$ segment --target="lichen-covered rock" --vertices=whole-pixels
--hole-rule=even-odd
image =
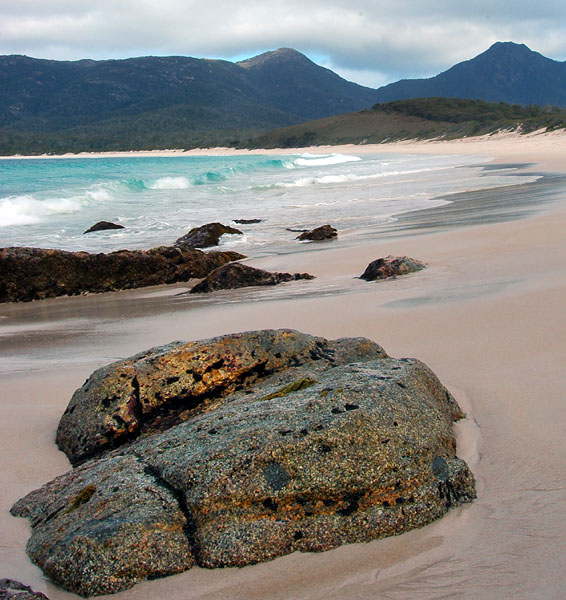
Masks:
[[[50,578],[66,589],[84,596],[90,596],[116,592],[130,587],[140,580],[181,572],[191,567],[194,561],[187,535],[188,524],[175,493],[134,456],[130,455],[96,461],[60,476],[42,488],[31,493],[12,507],[12,514],[29,518],[34,532],[27,545],[28,554]]]
[[[307,273],[297,273],[293,274],[287,273],[271,272],[239,263],[231,263],[217,268],[204,279],[191,289],[190,293],[208,293],[219,290],[228,289],[233,289],[254,286],[271,286],[290,281],[315,279],[314,276]]]
[[[0,600],[48,600],[47,596],[42,593],[33,591],[32,588],[14,580],[3,578],[5,579],[0,579]]]
[[[333,239],[337,237],[338,233],[336,229],[327,224],[306,232],[302,233],[296,239],[303,241],[307,240],[314,241],[320,241],[329,239]]]
[[[213,222],[192,229],[186,234],[176,240],[175,246],[182,247],[203,248],[215,246],[219,245],[220,237],[225,234],[242,234],[241,230],[228,226],[226,226],[218,222]]]
[[[124,229],[125,227],[121,225],[106,221],[99,221],[83,233],[86,234],[93,232],[108,230],[115,230]]]
[[[297,365],[307,366],[319,362],[328,365],[385,356],[383,349],[375,343],[368,341],[333,342],[288,330],[266,330],[232,335],[196,342],[178,342],[155,348],[96,370],[74,394],[59,423],[56,440],[59,447],[75,465],[116,447],[141,435],[163,430],[189,418],[200,411],[209,410],[224,397],[238,389],[251,388],[267,376]]]
[[[474,479],[466,464],[457,457],[452,422],[464,416],[454,400],[427,366],[415,359],[390,359],[380,346],[363,338],[330,341],[287,330],[234,334],[190,344],[180,342],[148,351],[95,372],[72,399],[59,428],[59,444],[75,463],[94,455],[107,455],[87,462],[19,501],[11,511],[31,519],[33,530],[28,546],[29,555],[61,586],[83,594],[106,593],[127,587],[142,578],[164,574],[171,567],[168,556],[161,559],[161,572],[144,573],[138,564],[154,564],[131,550],[137,544],[145,549],[162,525],[173,537],[178,553],[174,569],[188,568],[192,562],[205,567],[241,566],[271,559],[295,551],[324,551],[346,543],[367,541],[423,526],[455,506],[475,498]],[[123,578],[116,582],[108,564],[115,561]],[[136,498],[124,513],[124,497]],[[111,561],[99,533],[111,547]],[[186,538],[186,546],[177,536],[180,527]],[[88,540],[86,558],[79,552]]]
[[[245,257],[235,252],[203,252],[192,248],[160,247],[147,250],[122,250],[106,254],[92,254],[84,252],[69,252],[61,250],[20,247],[0,248],[0,302],[27,301],[65,295],[74,295],[90,292],[103,292],[188,281],[193,278],[203,278],[220,265]]]
[[[389,255],[389,256],[377,259],[371,262],[366,268],[360,278],[369,281],[380,279],[384,279],[422,270],[426,267],[426,264],[418,260],[406,256],[396,257]]]

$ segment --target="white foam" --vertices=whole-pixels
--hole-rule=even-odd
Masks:
[[[340,154],[322,155],[318,155],[305,153],[298,158],[294,160],[294,164],[302,166],[324,166],[343,163],[361,161],[361,157]]]
[[[77,198],[65,198],[41,200],[34,199],[32,196],[20,196],[8,197],[0,200],[0,227],[33,224],[42,221],[44,217],[52,215],[73,213],[81,210],[82,202]]]
[[[149,189],[164,190],[186,189],[190,187],[191,183],[189,179],[185,177],[164,177],[158,179],[152,183],[147,186]]]

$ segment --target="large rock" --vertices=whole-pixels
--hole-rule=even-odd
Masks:
[[[33,591],[32,588],[14,580],[8,579],[0,579],[0,600],[48,600],[47,596],[42,593]]]
[[[181,247],[203,248],[215,246],[219,245],[220,237],[225,234],[242,234],[241,230],[216,222],[203,225],[192,229],[186,234],[176,240],[175,245]]]
[[[419,271],[425,268],[426,264],[418,260],[406,256],[396,257],[389,255],[389,256],[377,259],[371,262],[366,268],[360,278],[367,281],[371,281],[404,275],[413,272]]]
[[[26,497],[12,508],[12,514],[29,518],[34,532],[27,546],[28,553],[34,562],[42,567],[46,575],[63,587],[84,596],[112,593],[130,587],[138,581],[183,571],[195,564],[187,535],[188,523],[177,497],[147,466],[132,454],[96,461],[61,476]]]
[[[124,229],[125,227],[121,225],[106,221],[99,221],[83,233],[86,234],[93,232],[108,230],[115,230]]]
[[[160,347],[96,371],[74,395],[59,426],[58,443],[75,464],[96,457],[20,500],[11,512],[31,519],[33,530],[27,549],[33,560],[64,588],[83,594],[103,594],[127,588],[141,579],[189,568],[193,561],[204,567],[244,566],[296,551],[323,551],[345,543],[366,541],[420,527],[445,513],[450,507],[475,498],[474,480],[466,464],[457,458],[452,422],[463,415],[451,395],[425,365],[414,359],[390,359],[380,346],[363,338],[330,341],[287,330],[267,330]]]
[[[148,250],[122,250],[106,254],[92,254],[84,252],[69,252],[61,250],[20,247],[0,248],[0,302],[27,301],[65,295],[75,295],[87,292],[103,292],[135,288],[166,283],[183,282],[193,278],[203,278],[220,265],[245,257],[235,252],[214,252],[206,253],[192,248],[160,247]]]
[[[306,279],[306,281],[315,277],[307,273],[297,273],[293,274],[287,273],[271,272],[239,263],[230,263],[222,266],[216,269],[203,280],[191,289],[190,293],[207,293],[219,290],[228,289],[233,289],[252,286],[271,286],[286,282]]]
[[[310,231],[306,231],[297,237],[298,240],[303,241],[309,240],[312,241],[320,241],[329,239],[333,239],[337,237],[338,233],[336,229],[327,224],[316,228]]]

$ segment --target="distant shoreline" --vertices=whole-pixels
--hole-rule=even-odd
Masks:
[[[308,153],[321,154],[343,153],[352,154],[373,154],[384,153],[407,154],[482,154],[490,157],[496,162],[514,160],[528,162],[536,162],[551,170],[564,170],[565,162],[557,149],[566,149],[566,129],[551,132],[539,131],[526,134],[521,134],[514,132],[501,132],[496,134],[450,140],[417,140],[413,139],[379,144],[314,146],[294,148],[254,149],[237,149],[225,147],[202,148],[187,150],[181,149],[71,153],[56,155],[49,154],[32,156],[23,155],[1,156],[0,160],[57,159],[166,157],[287,155]]]

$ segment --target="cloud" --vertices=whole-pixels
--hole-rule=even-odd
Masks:
[[[495,41],[516,41],[555,59],[564,60],[566,56],[566,6],[563,1],[481,0],[465,3],[455,3],[451,0],[351,0],[347,4],[340,0],[240,0],[236,2],[223,0],[121,0],[20,0],[0,5],[0,54],[18,53],[44,58],[67,59],[92,58],[122,58],[131,56],[176,54],[212,58],[240,58],[283,46],[294,47],[316,60],[321,56],[324,65],[351,79],[375,86],[404,77],[430,77],[462,60],[469,59],[488,48]]]

